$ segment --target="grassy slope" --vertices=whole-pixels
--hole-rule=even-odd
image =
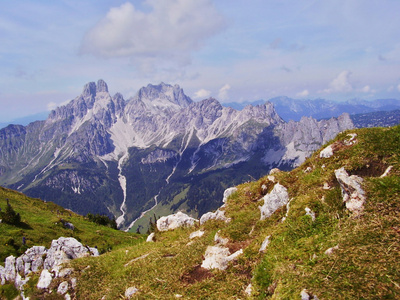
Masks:
[[[286,207],[277,211],[268,219],[260,221],[259,200],[265,194],[261,186],[266,185],[270,191],[274,185],[267,177],[238,187],[238,192],[230,197],[225,213],[233,219],[231,223],[209,222],[201,227],[207,233],[190,244],[189,234],[199,228],[181,229],[172,232],[156,233],[156,242],[137,245],[105,254],[101,258],[76,260],[72,263],[77,270],[82,270],[91,265],[86,271],[75,271],[80,276],[77,295],[79,299],[112,299],[123,298],[125,289],[133,285],[140,290],[136,297],[143,299],[172,299],[179,293],[185,299],[233,299],[246,297],[244,290],[250,282],[253,286],[252,299],[299,299],[301,290],[306,288],[321,299],[394,299],[400,297],[400,251],[400,222],[399,218],[400,204],[399,196],[400,190],[400,126],[390,129],[356,129],[358,142],[352,146],[342,146],[333,157],[326,159],[319,158],[319,151],[298,168],[290,172],[281,172],[275,175],[275,179],[288,188],[291,199],[288,218],[281,222],[286,213]],[[334,170],[343,166],[350,173],[362,176],[368,199],[362,216],[356,218],[343,207],[340,188],[334,176]],[[221,235],[230,238],[229,248],[233,251],[244,247],[244,254],[225,271],[207,271],[199,268],[206,247],[213,244],[214,234],[221,229]],[[271,242],[264,254],[258,251],[263,239],[271,234]],[[306,206],[310,208],[317,214],[314,222],[305,213]],[[394,166],[387,178],[379,178],[389,164]],[[331,255],[324,254],[325,250],[339,244],[339,249]],[[347,138],[347,132],[336,137],[338,142]],[[94,276],[101,279],[101,285],[91,280]],[[330,190],[322,189],[325,182],[331,186]],[[309,166],[312,171],[304,172]]]
[[[274,174],[275,180],[287,187],[291,200],[287,220],[281,221],[287,212],[285,207],[277,211],[268,219],[261,221],[258,206],[262,204],[259,200],[265,193],[262,186],[267,186],[267,192],[275,185],[266,176],[257,181],[238,186],[238,191],[229,198],[226,213],[233,220],[229,223],[211,221],[200,227],[206,232],[203,237],[190,241],[189,234],[199,228],[186,228],[168,232],[156,232],[156,243],[142,243],[121,247],[96,258],[84,258],[70,262],[75,270],[73,276],[78,277],[77,299],[123,299],[126,288],[134,286],[140,290],[136,295],[138,299],[174,299],[176,294],[182,295],[184,299],[246,299],[245,289],[251,282],[253,286],[253,292],[250,298],[259,299],[299,299],[301,290],[306,288],[321,299],[398,299],[400,295],[400,222],[399,218],[400,206],[400,126],[389,129],[376,128],[356,130],[358,142],[352,146],[341,146],[332,158],[319,159],[319,151],[298,168],[290,172],[281,172]],[[348,173],[362,175],[367,196],[364,213],[356,218],[343,207],[340,189],[334,175],[334,170],[344,166]],[[207,245],[214,245],[213,238],[219,229],[221,235],[230,238],[229,247],[232,252],[243,247],[244,253],[224,271],[213,270],[209,271],[199,268]],[[262,242],[269,234],[271,242],[264,254],[258,251]],[[317,214],[314,222],[305,213],[306,206],[310,208]],[[389,164],[393,166],[390,176],[379,178]],[[338,244],[340,248],[331,255],[324,254],[325,250]],[[335,141],[342,141],[348,137],[346,132],[337,137]],[[328,183],[332,189],[323,189],[324,183]],[[305,171],[309,166],[311,171]]]
[[[6,257],[10,255],[18,256],[23,253],[26,249],[36,245],[43,245],[49,248],[52,240],[62,236],[66,237],[71,236],[92,247],[97,246],[100,252],[104,252],[110,249],[134,244],[143,239],[136,235],[119,231],[90,222],[83,217],[61,207],[51,202],[45,202],[41,200],[28,197],[20,193],[0,187],[0,208],[5,212],[6,204],[6,199],[9,199],[9,203],[17,213],[20,213],[22,224],[19,226],[14,226],[3,223],[0,224],[0,262],[3,264]],[[70,222],[76,227],[74,231],[65,228],[60,221],[60,219]],[[26,246],[22,245],[22,238],[26,237]]]

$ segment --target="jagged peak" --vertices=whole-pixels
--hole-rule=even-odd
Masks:
[[[83,89],[82,96],[95,96],[97,88],[95,82],[90,82],[86,84],[85,84]]]
[[[134,98],[141,100],[146,100],[151,102],[160,101],[165,103],[167,101],[171,103],[175,104],[181,107],[186,107],[190,105],[193,101],[186,95],[183,90],[179,85],[175,84],[174,86],[162,82],[157,85],[149,84],[145,87],[142,87],[138,92]]]
[[[96,90],[96,92],[108,92],[108,87],[105,81],[101,79],[99,79],[97,83]]]

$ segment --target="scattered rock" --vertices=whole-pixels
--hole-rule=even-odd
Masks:
[[[246,287],[245,292],[245,293],[247,296],[251,296],[252,290],[252,284],[251,283]]]
[[[220,232],[219,230],[215,235],[214,239],[215,243],[222,245],[226,245],[229,241],[229,239],[228,238],[224,238],[219,235],[219,231]]]
[[[301,300],[318,300],[318,297],[309,293],[307,290],[308,289],[303,289],[300,294],[301,298]]]
[[[261,199],[259,200],[264,200],[264,205],[260,206],[259,207],[261,214],[260,220],[264,220],[264,219],[269,217],[278,209],[283,206],[287,204],[289,200],[287,189],[283,186],[281,184],[277,183],[269,194],[267,194]]]
[[[304,171],[304,173],[308,173],[312,171],[312,168],[311,167],[307,167]]]
[[[337,245],[328,249],[324,252],[326,256],[327,254],[328,256],[333,254],[333,252],[339,249],[339,245]]]
[[[328,190],[332,188],[330,186],[326,181],[323,186],[324,191],[325,190]]]
[[[274,183],[275,183],[275,176],[271,175],[268,175],[267,178],[268,180]]]
[[[57,292],[57,293],[63,295],[68,291],[68,283],[67,281],[63,281],[63,283],[62,281],[58,287]]]
[[[259,250],[259,252],[264,252],[269,244],[270,242],[270,235],[266,237],[263,242]]]
[[[184,297],[180,294],[175,294],[175,298],[181,298]]]
[[[77,285],[77,279],[76,278],[72,278],[70,279],[71,283],[71,286],[73,290],[75,290]]]
[[[64,268],[60,270],[58,274],[59,279],[60,278],[63,278],[68,276],[75,270],[72,268]]]
[[[12,256],[8,256],[5,261],[4,274],[4,278],[8,281],[14,281],[16,277],[16,272],[15,265],[16,259],[15,257],[11,255]]]
[[[343,141],[344,145],[349,146],[355,145],[354,144],[358,141],[355,139],[357,136],[357,134],[355,133],[351,133],[346,136],[350,138]]]
[[[154,242],[155,240],[154,241],[155,233],[153,232],[147,237],[146,242]]]
[[[333,156],[333,150],[332,145],[329,145],[320,152],[320,158],[329,158]]]
[[[394,166],[389,166],[385,171],[380,177],[381,178],[383,178],[387,176],[393,167]]]
[[[192,226],[199,221],[181,212],[176,212],[178,213],[167,216],[161,217],[161,218],[157,220],[157,227],[159,231],[166,231],[175,229],[179,227],[187,227]]]
[[[227,218],[225,215],[225,211],[218,209],[218,210],[214,212],[210,212],[203,214],[201,218],[200,219],[200,223],[201,225],[210,220],[219,220],[223,221],[227,223],[231,221],[231,218]]]
[[[286,213],[284,217],[282,218],[281,222],[284,222],[288,216],[290,208],[290,203],[292,199],[286,204]]]
[[[271,175],[281,172],[281,170],[277,168],[274,168],[270,170],[269,175]]]
[[[139,291],[136,287],[130,287],[126,289],[125,293],[125,297],[127,297],[129,299],[135,294]]]
[[[189,237],[189,239],[193,239],[194,238],[203,236],[205,232],[200,230],[197,231],[193,232],[192,232]]]
[[[226,189],[224,192],[223,199],[223,203],[224,203],[219,209],[214,212],[210,212],[203,214],[201,218],[200,219],[200,223],[201,225],[210,220],[220,220],[226,222],[230,222],[232,218],[227,218],[225,215],[225,211],[220,209],[225,207],[227,200],[231,195],[237,191],[237,187],[233,187]]]
[[[314,220],[315,222],[315,214],[310,208],[306,207],[305,210],[306,211],[306,215],[310,216],[313,222]]]
[[[223,203],[227,203],[227,200],[229,197],[230,196],[237,191],[237,188],[235,187],[231,187],[229,188],[224,191],[223,198]]]
[[[343,167],[342,168],[335,170],[335,175],[340,185],[341,189],[342,197],[347,209],[356,214],[362,213],[364,203],[366,199],[364,190],[362,189],[361,185],[363,181],[361,177],[354,175],[349,176]]]
[[[229,249],[225,247],[217,246],[208,246],[205,253],[203,262],[201,266],[202,267],[206,269],[215,269],[224,270],[228,267],[228,263],[236,258],[243,253],[243,250],[241,249],[232,254],[230,254]]]
[[[51,273],[46,269],[45,269],[43,270],[42,271],[39,280],[37,284],[37,288],[45,289],[48,288],[52,281],[53,277]]]

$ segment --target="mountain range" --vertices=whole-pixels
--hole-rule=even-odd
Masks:
[[[81,214],[96,213],[114,216],[120,228],[135,230],[141,224],[139,219],[146,213],[151,216],[165,214],[180,210],[197,217],[220,206],[223,192],[228,187],[263,176],[276,167],[286,171],[299,165],[319,147],[333,138],[340,132],[355,127],[347,113],[337,118],[318,121],[310,117],[304,117],[297,121],[286,122],[279,116],[271,102],[255,106],[249,105],[240,110],[222,106],[216,99],[211,98],[196,102],[192,101],[178,85],[159,84],[142,87],[132,99],[125,100],[120,93],[110,96],[107,84],[102,80],[85,84],[82,94],[66,104],[51,112],[46,120],[34,122],[26,126],[11,125],[0,130],[0,185],[21,191],[30,196],[54,202]]]
[[[286,121],[294,120],[295,121],[299,121],[304,116],[308,116],[317,119],[323,119],[340,116],[343,113],[349,113],[353,121],[358,120],[352,116],[359,114],[374,113],[382,114],[381,113],[400,109],[400,100],[394,99],[377,99],[372,101],[368,101],[360,99],[354,99],[342,102],[338,102],[324,99],[316,99],[312,100],[304,99],[294,99],[284,96],[269,99],[268,101],[274,104],[276,112]],[[223,105],[234,108],[239,110],[243,109],[246,105],[256,105],[264,103],[264,99],[251,102],[235,103],[224,103]]]

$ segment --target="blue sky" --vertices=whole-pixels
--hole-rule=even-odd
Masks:
[[[132,96],[143,86],[162,82],[180,85],[192,99],[199,100],[212,96],[223,102],[259,100],[285,95],[294,98],[314,99],[321,98],[341,101],[356,98],[368,99],[389,98],[400,99],[400,0],[236,0],[155,0],[137,1],[101,0],[62,0],[54,1],[34,0],[3,0],[0,4],[0,122],[48,110],[74,98],[80,94],[85,83],[102,79],[107,82],[111,93],[121,92],[126,100]]]

